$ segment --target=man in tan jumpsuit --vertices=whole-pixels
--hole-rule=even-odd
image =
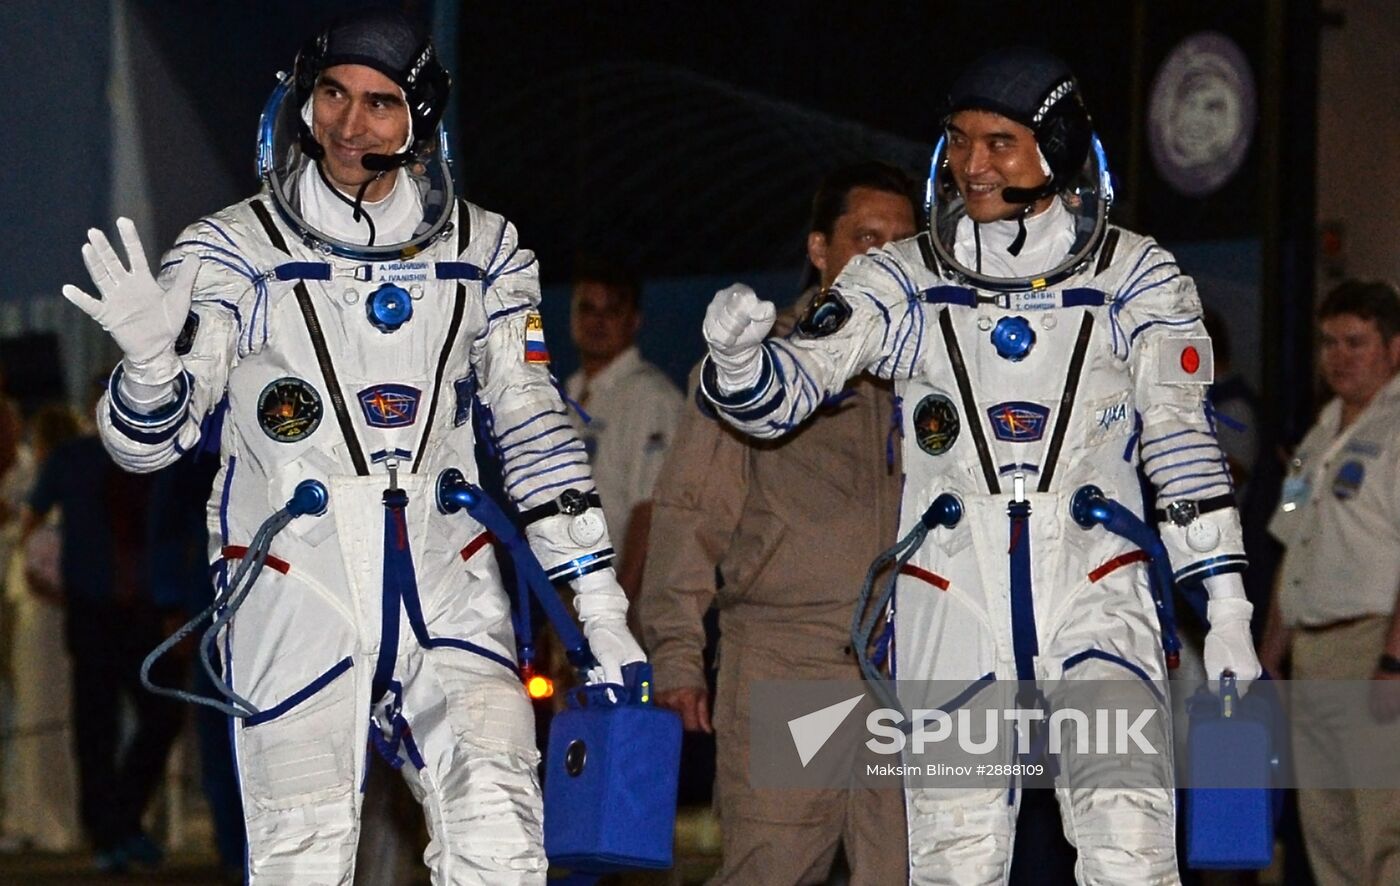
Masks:
[[[696,373],[692,373],[690,398],[655,487],[651,539],[639,606],[643,636],[653,658],[658,703],[681,713],[687,730],[717,731],[716,801],[723,835],[723,866],[712,883],[781,885],[825,882],[838,846],[843,843],[855,885],[905,882],[907,858],[902,794],[891,790],[757,790],[748,785],[748,697],[752,681],[861,679],[849,638],[852,610],[870,560],[896,540],[901,479],[890,386],[862,375],[806,427],[779,442],[743,439],[695,405]],[[774,334],[788,333],[818,290],[828,287],[851,257],[915,233],[911,182],[902,172],[880,163],[868,162],[838,169],[826,178],[815,197],[807,251],[821,285],[808,290],[779,319]],[[713,601],[720,611],[721,653],[712,729],[702,658],[704,613]],[[854,756],[858,743],[841,750]]]

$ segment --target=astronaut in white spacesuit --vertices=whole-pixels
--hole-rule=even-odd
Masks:
[[[1138,546],[1073,512],[1076,492],[1088,485],[1142,517],[1139,465],[1157,490],[1157,524],[1177,582],[1203,581],[1210,599],[1205,664],[1213,676],[1232,670],[1242,683],[1260,676],[1240,574],[1246,564],[1230,480],[1203,398],[1212,377],[1211,350],[1194,284],[1155,241],[1106,223],[1112,186],[1077,83],[1063,62],[1037,50],[1003,50],[975,62],[956,82],[930,179],[930,231],[853,260],[788,338],[767,338],[773,309],[740,285],[717,293],[706,314],[703,390],[729,422],[756,436],[775,437],[794,427],[858,371],[894,379],[902,404],[906,478],[901,535],[945,492],[959,497],[963,514],[955,526],[933,530],[902,572],[895,595],[894,665],[901,680],[1143,680],[1160,699],[1167,673],[1145,556]],[[1175,816],[1169,756],[1142,790],[1074,787],[1074,760],[1057,793],[1066,834],[1078,848],[1077,877],[1089,883],[1176,882]],[[1013,786],[968,790],[907,788],[912,881],[967,884],[1003,882],[1008,877],[1019,794]]]
[[[351,883],[367,735],[400,768],[425,811],[432,841],[425,857],[436,883],[540,883],[546,878],[532,709],[519,681],[510,608],[485,531],[464,514],[447,516],[435,504],[438,477],[450,467],[475,480],[473,401],[502,455],[505,489],[519,510],[530,545],[552,580],[570,582],[598,665],[591,678],[620,682],[621,665],[644,658],[625,626],[626,601],[610,566],[612,551],[586,460],[552,380],[540,321],[537,263],[505,219],[454,197],[439,124],[451,83],[424,31],[398,11],[379,8],[348,15],[305,45],[263,112],[260,147],[261,193],[188,226],[153,278],[130,221],[118,220],[130,270],[97,230],[82,251],[101,300],[67,286],[64,295],[100,322],[124,351],[98,415],[104,440],[116,461],[134,471],[157,470],[197,444],[205,420],[222,414],[221,465],[208,509],[214,555],[227,582],[260,525],[308,478],[325,485],[328,510],[294,519],[272,541],[265,567],[221,638],[225,681],[248,708],[234,731],[247,823],[251,880],[268,883]]]

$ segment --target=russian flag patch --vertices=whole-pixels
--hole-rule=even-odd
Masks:
[[[544,331],[542,319],[539,313],[531,311],[527,315],[525,321],[525,334],[524,357],[526,363],[548,363],[550,359],[544,337]]]

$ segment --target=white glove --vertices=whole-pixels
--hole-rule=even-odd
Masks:
[[[1204,666],[1209,680],[1217,682],[1224,671],[1228,670],[1234,673],[1241,694],[1246,693],[1249,683],[1261,676],[1262,668],[1257,657],[1250,629],[1253,607],[1244,596],[1242,581],[1237,572],[1208,577],[1204,583],[1211,598],[1207,605],[1207,617],[1210,623],[1204,646]]]
[[[702,328],[707,343],[721,393],[727,394],[752,388],[762,373],[761,343],[771,329],[776,317],[776,308],[771,302],[760,300],[751,288],[742,284],[735,284],[717,292],[707,309]]]
[[[607,568],[582,576],[572,583],[576,593],[574,601],[585,635],[599,666],[589,670],[588,683],[623,683],[622,667],[629,663],[646,660],[645,654],[628,629],[626,623],[628,603],[625,593],[617,581],[613,569]]]
[[[142,245],[132,220],[122,217],[116,223],[130,266],[129,271],[100,229],[89,229],[89,242],[82,247],[83,260],[102,298],[96,299],[74,285],[64,285],[63,296],[97,321],[112,337],[124,354],[125,374],[130,380],[143,385],[164,385],[179,375],[183,367],[174,350],[174,344],[187,318],[198,262],[197,256],[187,256],[180,265],[169,289],[163,289],[150,272]]]

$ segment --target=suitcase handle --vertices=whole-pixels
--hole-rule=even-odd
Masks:
[[[611,707],[626,705],[640,705],[651,706],[653,702],[652,666],[646,661],[636,661],[623,666],[622,671],[624,680],[623,684],[609,683],[596,683],[577,687],[566,693],[566,703],[570,708]]]

